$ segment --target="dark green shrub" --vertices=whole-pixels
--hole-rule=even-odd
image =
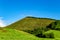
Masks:
[[[54,29],[52,30],[56,29],[57,22],[54,22],[50,24],[47,26],[47,28],[52,29]]]
[[[47,31],[44,31],[47,29],[44,28],[37,28],[33,30],[29,30],[25,31],[36,36],[40,38],[54,38],[54,34],[53,33],[49,33],[45,34],[43,33]]]
[[[48,33],[44,34],[46,38],[54,38],[54,34],[52,33]]]

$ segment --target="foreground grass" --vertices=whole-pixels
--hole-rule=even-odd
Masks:
[[[24,31],[20,31],[13,29],[2,29],[4,30],[0,30],[0,40],[55,40],[53,39],[43,38],[39,38],[27,33],[23,32]]]
[[[5,30],[0,30],[0,40],[39,40],[39,38],[37,38],[34,36],[30,34],[20,31],[19,31],[12,29],[3,29]]]
[[[45,34],[52,32],[54,35],[54,40],[60,40],[60,31],[54,30],[50,30],[44,33],[47,33]]]

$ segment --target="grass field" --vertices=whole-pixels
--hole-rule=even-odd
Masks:
[[[53,39],[43,38],[39,38],[32,35],[28,33],[21,31],[13,29],[2,29],[4,30],[0,30],[0,40],[55,40]]]
[[[0,40],[38,40],[40,39],[30,34],[20,31],[13,29],[2,29],[4,30],[0,30]]]

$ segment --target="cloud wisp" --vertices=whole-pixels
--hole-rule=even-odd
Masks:
[[[1,16],[0,19],[0,27],[5,27],[5,24],[4,19],[3,21]]]

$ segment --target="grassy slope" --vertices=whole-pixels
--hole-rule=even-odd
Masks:
[[[12,28],[20,30],[32,30],[36,28],[45,27],[49,25],[51,23],[56,21],[51,19],[45,18],[41,18],[29,17],[25,17],[27,18],[23,18],[23,19],[16,22],[12,24],[7,26],[7,28]]]
[[[38,40],[40,39],[30,34],[20,31],[12,29],[2,29],[4,30],[0,30],[0,40]]]
[[[60,31],[54,30],[50,30],[44,33],[47,33],[45,34],[52,32],[54,35],[55,40],[60,40]]]
[[[30,34],[26,33],[22,31],[20,31],[13,29],[2,29],[4,30],[0,30],[0,40],[54,40],[54,39],[42,38],[38,38]]]

